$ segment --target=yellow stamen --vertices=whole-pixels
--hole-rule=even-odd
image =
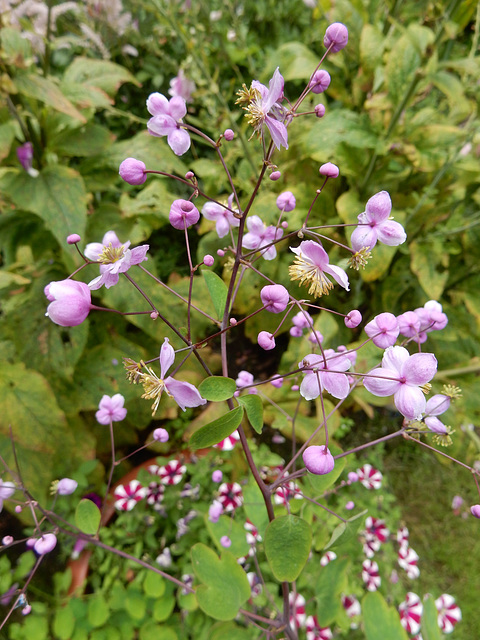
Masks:
[[[360,267],[364,269],[372,255],[368,247],[364,247],[359,251],[352,255],[349,261],[349,266],[354,269],[358,271]]]
[[[295,257],[293,265],[289,266],[289,273],[291,281],[299,280],[299,287],[309,282],[310,286],[308,292],[309,294],[319,298],[322,295],[328,295],[330,290],[333,288],[333,284],[328,279],[323,271],[317,266],[306,260],[301,255]]]
[[[105,246],[103,250],[99,256],[97,262],[100,262],[102,264],[111,264],[116,262],[124,256],[125,250],[123,245],[119,247],[113,247],[111,242],[109,245]]]

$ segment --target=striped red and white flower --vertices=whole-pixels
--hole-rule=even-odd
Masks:
[[[443,633],[451,633],[456,625],[462,618],[461,610],[455,601],[454,597],[448,594],[444,594],[435,601],[435,603],[438,613],[438,624]]]
[[[146,487],[143,487],[138,480],[132,480],[126,485],[120,485],[114,489],[114,496],[115,500],[114,505],[116,509],[124,511],[131,511],[139,501],[146,497],[148,491]]]
[[[362,567],[362,578],[368,591],[376,591],[380,587],[381,583],[381,578],[379,574],[379,570],[377,562],[368,559],[363,562]]]
[[[331,551],[327,551],[320,559],[320,564],[321,566],[325,566],[337,558],[337,554],[335,552]]]
[[[164,485],[158,482],[150,482],[147,488],[147,492],[146,497],[147,499],[147,503],[157,510],[161,509],[161,503],[163,500],[165,489]]]
[[[353,595],[349,595],[347,596],[342,596],[341,601],[342,599],[342,604],[348,617],[352,618],[361,614],[361,606],[359,600]]]
[[[400,567],[406,571],[407,575],[411,580],[419,577],[420,571],[417,565],[419,558],[418,554],[414,551],[412,547],[408,546],[401,546],[398,553],[398,563]]]
[[[222,505],[225,513],[232,512],[243,504],[243,496],[241,487],[238,483],[235,482],[231,483],[222,483],[219,488],[219,494],[217,499]]]
[[[212,447],[217,448],[223,451],[229,451],[233,449],[235,445],[240,439],[239,433],[236,429],[232,434]]]
[[[283,484],[276,489],[273,498],[275,504],[284,506],[292,499],[302,499],[302,495],[300,490],[296,484],[292,481],[290,481],[284,484]]]
[[[380,549],[380,547],[389,537],[390,533],[383,520],[368,516],[365,522],[365,529],[363,532],[364,543],[363,548],[364,552],[368,558],[372,558],[376,552]]]
[[[162,483],[168,485],[176,485],[181,481],[186,471],[186,466],[181,464],[178,460],[173,460],[164,465],[166,466],[150,465],[148,468],[149,473],[159,476]]]
[[[306,640],[330,640],[333,636],[331,629],[328,627],[320,627],[316,616],[308,616],[306,620]]]
[[[262,538],[254,524],[248,520],[244,523],[244,527],[246,531],[246,538],[248,545],[255,546],[257,542],[261,542]]]
[[[399,605],[400,623],[409,634],[418,634],[421,628],[421,620],[423,609],[423,605],[419,596],[412,592],[407,592],[405,600]]]
[[[292,591],[289,595],[290,621],[290,626],[295,629],[301,628],[305,627],[307,618],[305,610],[305,598],[300,594],[293,594]]]
[[[409,532],[408,527],[404,526],[397,531],[396,535],[396,539],[399,545],[402,546],[409,546]]]
[[[376,469],[371,465],[367,463],[357,470],[358,479],[365,488],[370,489],[380,489],[382,483],[383,477],[380,471]]]

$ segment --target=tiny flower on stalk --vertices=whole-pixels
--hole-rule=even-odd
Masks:
[[[330,51],[333,53],[339,52],[341,50],[347,45],[348,41],[348,29],[343,23],[335,22],[330,25],[326,30],[324,38],[324,46],[327,48],[331,47]]]
[[[338,166],[332,163],[329,162],[320,166],[319,172],[320,174],[329,178],[337,178],[339,175],[339,170]]]
[[[57,543],[57,539],[54,533],[47,533],[43,534],[41,538],[37,539],[33,545],[33,549],[38,556],[51,552],[55,547]]]
[[[169,435],[168,431],[163,428],[158,428],[154,430],[153,435],[153,439],[158,442],[164,443],[168,441],[169,439]]]
[[[129,184],[134,185],[140,185],[145,183],[147,179],[146,168],[145,163],[134,158],[129,157],[120,164],[119,170],[119,174],[122,179]]]
[[[314,94],[319,94],[324,92],[329,86],[331,82],[331,78],[330,74],[326,71],[319,68],[314,74],[309,83],[309,87]]]
[[[46,314],[54,323],[64,327],[79,326],[88,316],[92,307],[91,300],[91,293],[89,288],[85,283],[67,279],[67,280],[52,282],[45,287],[44,292],[50,303],[47,308]]]
[[[190,201],[182,199],[177,199],[172,203],[169,214],[169,220],[174,229],[183,230],[197,223],[200,217],[200,213],[194,204]]]
[[[105,394],[100,401],[99,408],[95,415],[97,421],[103,425],[107,425],[111,422],[117,422],[121,421],[126,417],[127,411],[124,407],[125,398],[120,394],[116,394],[111,397]]]
[[[230,129],[226,129],[224,132],[224,137],[226,141],[232,141],[234,138],[234,131]]]
[[[307,400],[312,400],[316,398],[325,390],[333,396],[339,399],[345,398],[349,395],[350,387],[347,376],[344,372],[351,368],[351,361],[345,355],[339,354],[331,349],[326,349],[323,355],[319,354],[309,354],[299,363],[299,367],[306,370],[305,375],[300,387],[300,394]]]
[[[259,250],[279,239],[283,237],[283,230],[272,225],[266,226],[259,216],[254,215],[247,218],[247,223],[248,233],[245,234],[242,245],[245,248],[253,250]],[[276,248],[274,244],[264,251],[262,251],[262,257],[266,260],[272,260],[276,258],[277,254]]]
[[[371,338],[373,343],[378,347],[385,349],[394,345],[399,334],[399,330],[397,318],[391,313],[386,312],[378,315],[364,327],[367,336]]]
[[[397,246],[405,242],[406,238],[406,234],[401,224],[390,219],[392,204],[389,193],[385,191],[381,191],[370,198],[367,202],[364,213],[359,214],[358,219],[359,224],[353,232],[351,238],[352,247],[357,253],[364,249],[372,249],[378,241],[389,246]]]
[[[306,467],[312,474],[319,475],[324,475],[330,473],[333,469],[335,465],[334,459],[328,448],[325,446],[311,446],[306,448],[302,455]]]
[[[30,176],[35,178],[39,175],[39,171],[32,166],[34,154],[33,149],[33,145],[31,142],[27,142],[22,145],[18,147],[16,151],[18,159],[23,168]]]
[[[476,518],[480,519],[480,504],[478,504],[470,507],[470,511],[472,515]]]
[[[190,147],[191,142],[189,134],[185,129],[181,127],[184,118],[187,112],[185,100],[179,96],[174,96],[169,100],[160,93],[152,93],[147,100],[147,109],[153,117],[148,121],[147,126],[149,133],[154,136],[160,137],[167,136],[167,142],[174,153],[179,156],[184,154]]]
[[[357,327],[362,321],[362,317],[361,313],[357,310],[351,310],[346,316],[344,321],[347,328],[348,328],[352,329]]]
[[[289,301],[289,294],[286,288],[283,285],[275,284],[273,285],[268,285],[262,288],[260,294],[261,299],[266,311],[273,313],[282,313],[286,308]]]
[[[321,118],[325,115],[326,109],[325,107],[321,102],[314,107],[314,109],[316,117]]]
[[[235,228],[239,226],[240,220],[233,215],[233,212],[239,211],[233,202],[233,194],[231,194],[224,206],[215,202],[207,202],[202,208],[202,215],[208,220],[215,221],[215,224],[217,235],[221,238],[225,237],[229,232],[230,228]]]
[[[272,350],[276,347],[275,339],[272,333],[266,331],[262,331],[258,334],[257,341],[260,347],[265,350]]]
[[[294,210],[296,206],[296,199],[293,193],[288,191],[282,193],[277,197],[276,204],[279,210],[283,212],[289,212]]]
[[[81,236],[77,234],[70,234],[66,239],[68,244],[76,244],[80,242],[81,240]]]
[[[70,495],[75,492],[79,484],[74,480],[70,478],[63,478],[59,480],[56,486],[56,492],[60,495]]]
[[[299,280],[299,285],[309,284],[310,286],[308,293],[316,297],[327,294],[334,287],[327,275],[331,276],[335,281],[349,292],[349,284],[348,277],[345,271],[338,266],[330,265],[328,255],[320,243],[310,240],[301,242],[298,248],[289,247],[291,251],[296,254],[295,262],[289,268],[289,274],[292,281]]]

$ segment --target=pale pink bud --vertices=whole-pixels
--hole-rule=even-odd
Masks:
[[[334,164],[329,162],[322,165],[319,170],[319,173],[329,178],[337,178],[339,174],[339,168]]]
[[[191,171],[188,171],[185,175],[185,179],[189,180],[193,179],[195,174]]]
[[[223,474],[222,471],[217,469],[212,472],[212,481],[217,483],[221,482],[223,478]]]
[[[325,106],[322,104],[320,103],[316,105],[314,109],[316,117],[321,118],[325,115],[325,110],[326,112]]]
[[[233,326],[235,326],[237,323],[238,322],[237,319],[232,317],[231,319],[230,317],[230,324]]]
[[[276,284],[274,285],[268,285],[262,288],[260,294],[261,300],[267,311],[274,313],[282,313],[286,308],[289,301],[289,294],[287,290],[283,285]]]
[[[281,377],[271,380],[270,382],[272,385],[273,386],[277,388],[281,388],[283,384],[283,378]]]
[[[394,345],[399,334],[399,329],[397,320],[395,316],[389,312],[385,312],[378,315],[370,322],[365,327],[365,332],[372,340],[375,345],[380,348],[385,349]]]
[[[295,209],[296,205],[296,200],[294,195],[289,191],[287,191],[282,193],[277,197],[276,204],[280,211],[289,212]]]
[[[480,504],[476,504],[478,505],[473,505],[470,509],[472,515],[475,517],[480,519]]]
[[[21,505],[17,505],[15,508],[15,512],[18,514],[22,512],[23,509]]]
[[[172,203],[169,215],[169,219],[172,226],[178,230],[182,230],[197,223],[200,217],[200,213],[193,203],[187,200],[181,199],[177,199]]]
[[[214,523],[218,522],[219,518],[223,511],[223,506],[221,502],[215,499],[211,506],[210,504],[209,511],[209,520]]]
[[[275,171],[274,171],[269,175],[269,179],[273,181],[277,181],[281,176],[281,172],[277,170]]]
[[[73,493],[77,488],[78,484],[75,480],[68,478],[64,478],[58,481],[57,488],[57,493],[60,495],[69,495]]]
[[[153,439],[158,442],[164,443],[168,441],[169,439],[169,434],[167,430],[163,428],[158,428],[154,430],[153,435]]]
[[[204,264],[209,267],[213,266],[214,262],[214,258],[210,254],[206,254],[203,259]]]
[[[2,545],[7,546],[13,543],[14,539],[11,535],[7,535],[2,538]]]
[[[344,320],[346,327],[351,329],[355,328],[360,324],[362,320],[362,316],[360,312],[357,310],[352,310],[352,311],[348,313]]]
[[[57,541],[55,534],[51,533],[46,533],[40,538],[36,540],[33,546],[34,551],[39,555],[43,555],[50,552],[55,548]]]
[[[72,234],[68,236],[66,240],[68,244],[75,244],[81,241],[81,236],[77,234]]]
[[[21,610],[21,614],[24,616],[29,615],[31,612],[32,608],[30,604],[28,604]]]
[[[333,470],[335,464],[334,459],[328,448],[324,445],[322,446],[313,446],[307,447],[303,453],[302,457],[307,470],[316,475],[323,475],[329,473]]]
[[[156,320],[157,319],[159,315],[157,311],[154,311],[150,313],[150,317],[152,320]]]
[[[224,137],[226,141],[232,141],[234,138],[234,131],[230,129],[226,129],[224,132]]]
[[[352,471],[348,473],[348,480],[350,483],[357,482],[359,478],[358,474],[357,473]]]
[[[44,292],[47,298],[52,303],[48,306],[46,315],[56,324],[66,327],[80,325],[87,317],[91,308],[91,293],[89,288],[85,283],[68,279],[62,281],[52,282],[45,287]]]
[[[225,251],[221,249],[219,249],[217,250],[217,254],[219,257],[223,257],[225,255]]]
[[[355,503],[352,501],[348,501],[345,506],[346,511],[347,510],[351,510],[355,507]]]
[[[397,320],[399,328],[399,332],[404,336],[409,337],[413,337],[418,335],[420,331],[421,325],[421,321],[419,317],[415,312],[411,311],[407,311],[397,317]]]
[[[287,229],[288,227],[288,223],[287,221],[283,221],[281,224],[281,226],[283,229]]]
[[[347,45],[348,41],[348,30],[346,26],[341,23],[337,22],[331,24],[327,29],[324,38],[324,47],[329,48],[332,44],[331,52],[335,53],[343,49]]]
[[[146,169],[146,165],[141,161],[131,158],[126,158],[121,164],[119,168],[119,174],[123,180],[132,185],[139,185],[144,184],[147,178]]]
[[[230,538],[227,536],[225,535],[220,538],[220,543],[224,548],[228,548],[230,547],[232,543]]]
[[[326,70],[318,69],[314,74],[310,81],[309,86],[312,92],[316,94],[320,94],[326,90],[330,84],[331,80],[330,74]]]
[[[260,347],[261,347],[265,350],[270,350],[274,349],[276,345],[274,337],[272,334],[266,331],[261,331],[258,335],[257,341]]]

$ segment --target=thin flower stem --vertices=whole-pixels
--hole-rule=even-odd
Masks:
[[[17,597],[14,601],[12,605],[7,614],[3,620],[0,625],[0,630],[4,627],[6,623],[16,608],[21,596],[25,594],[29,584],[33,578],[41,563],[45,557],[45,555],[40,555],[37,559],[26,580],[26,581]]]
[[[187,256],[189,264],[190,270],[189,286],[187,306],[187,340],[190,344],[191,338],[191,305],[192,301],[193,279],[195,271],[192,264],[189,242],[187,226],[185,221],[184,232],[185,230],[185,237]]]
[[[404,433],[404,437],[409,440],[411,440],[432,451],[456,463],[472,472],[472,473],[476,475],[479,473],[475,469],[453,457],[447,454],[440,450],[436,449],[430,445],[422,441],[412,437],[408,433]]]
[[[110,419],[109,429],[110,435],[111,451],[111,455],[112,461],[111,465],[108,479],[105,493],[105,497],[102,505],[100,521],[97,530],[96,535],[97,537],[104,517],[107,505],[107,502],[112,482],[114,470],[116,465],[115,458],[115,443],[114,438],[113,423]]]
[[[310,502],[323,509],[329,513],[343,522],[346,523],[347,521],[346,519],[342,517],[338,514],[324,505],[323,505],[317,501],[302,494],[304,499]]]
[[[402,427],[402,429],[372,441],[356,447],[340,454],[335,455],[334,458],[335,460],[357,452],[376,445],[380,443],[385,442],[394,438],[402,435],[406,436],[405,430]]]

